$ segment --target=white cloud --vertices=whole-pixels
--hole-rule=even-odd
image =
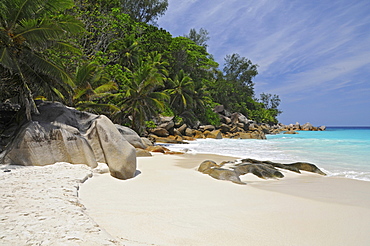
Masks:
[[[278,1],[266,0],[255,1],[251,0],[200,0],[192,1],[170,0],[170,14],[158,23],[165,24],[165,28],[175,35],[181,35],[186,33],[192,28],[205,28],[210,32],[209,51],[219,63],[223,63],[223,59],[227,54],[238,53],[259,65],[259,75],[255,78],[257,94],[262,91],[289,97],[289,101],[298,100],[303,101],[310,100],[312,93],[326,94],[328,98],[336,96],[337,91],[347,89],[355,93],[356,89],[367,91],[370,87],[370,83],[365,80],[370,77],[370,1],[366,0],[316,1],[300,1],[282,0]],[[354,77],[363,78],[356,82]],[[349,97],[349,94],[342,94]]]

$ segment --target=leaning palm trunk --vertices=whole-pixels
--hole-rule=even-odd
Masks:
[[[26,118],[28,121],[32,119],[31,114],[32,113],[40,114],[33,99],[32,93],[27,83],[27,81],[20,68],[18,62],[17,64],[18,72],[22,81],[23,86],[22,89],[23,93],[20,94],[24,96],[21,97],[21,104],[25,106],[25,110]]]
[[[65,42],[61,41],[67,33],[71,33],[83,30],[81,23],[70,16],[62,15],[52,18],[49,17],[73,6],[73,0],[51,0],[47,1],[41,0],[1,0],[0,9],[0,72],[1,70],[0,79],[9,82],[7,90],[14,91],[7,94],[12,95],[17,94],[22,107],[24,107],[26,114],[26,118],[30,121],[32,113],[39,113],[33,99],[33,94],[37,91],[43,93],[45,97],[53,97],[64,98],[66,94],[70,91],[73,84],[72,80],[62,67],[58,65],[45,55],[45,51],[51,48],[67,50],[75,50],[71,45]],[[0,98],[2,101],[6,98]]]

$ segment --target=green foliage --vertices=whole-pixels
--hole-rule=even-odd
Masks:
[[[74,79],[75,85],[73,99],[73,104],[80,110],[88,110],[95,113],[103,114],[107,114],[107,112],[114,112],[118,111],[118,108],[110,104],[104,103],[104,99],[111,97],[111,93],[118,89],[117,85],[114,81],[110,80],[104,70],[95,63],[94,62],[82,65],[76,69],[75,77]]]
[[[114,95],[116,99],[115,103],[121,109],[116,115],[116,120],[120,123],[124,123],[128,121],[126,120],[130,118],[132,130],[133,129],[140,134],[145,130],[145,121],[152,116],[157,114],[164,109],[165,102],[168,98],[168,95],[160,91],[155,90],[164,86],[164,80],[167,72],[164,68],[165,63],[161,61],[161,55],[156,53],[151,53],[146,59],[141,61],[136,71],[127,70],[126,79],[121,85],[120,92]]]
[[[190,29],[190,30],[188,35],[185,35],[185,37],[190,39],[191,40],[196,44],[200,46],[202,46],[206,48],[208,46],[206,42],[210,39],[208,31],[202,28],[199,29],[199,32],[197,32],[194,28]]]
[[[57,15],[62,11],[73,6],[73,0],[52,0],[48,1],[38,0],[31,1],[25,0],[2,0],[0,22],[0,73],[1,79],[8,89],[13,91],[7,94],[17,96],[20,103],[25,109],[27,119],[31,119],[31,112],[39,113],[33,101],[33,94],[45,95],[48,99],[60,98],[65,99],[69,94],[73,85],[73,81],[58,61],[54,61],[46,55],[48,50],[52,48],[63,51],[73,49],[70,44],[62,40],[66,33],[71,34],[83,31],[82,24],[73,17],[66,15]]]
[[[183,118],[179,116],[175,116],[173,120],[174,120],[175,124],[183,124],[184,123],[184,119]]]
[[[274,95],[262,93],[261,95],[261,99],[258,99],[254,100],[252,104],[253,106],[249,108],[247,114],[249,118],[256,121],[260,123],[277,124],[278,122],[277,118],[276,118],[281,112],[278,108],[280,101],[279,97],[276,95]],[[261,101],[263,102],[258,102]]]
[[[178,75],[176,75],[174,79],[168,79],[171,88],[164,91],[169,94],[171,98],[170,101],[170,107],[173,108],[178,115],[182,113],[184,111],[190,108],[192,108],[193,102],[192,95],[193,97],[194,91],[194,85],[192,80],[189,76],[185,75],[184,71],[182,70],[181,70]]]
[[[151,120],[149,121],[145,121],[145,127],[151,129],[155,128],[156,126],[155,122]]]
[[[220,126],[221,124],[220,119],[217,113],[213,112],[213,110],[209,107],[207,107],[205,111],[205,118],[207,122],[204,122],[215,126]]]
[[[165,103],[163,110],[161,111],[161,115],[163,116],[167,116],[171,117],[175,115],[172,109],[171,107],[170,109],[168,102],[166,105]]]
[[[171,74],[178,74],[182,70],[187,74],[195,81],[201,81],[201,75],[205,72],[209,72],[210,68],[215,68],[219,65],[213,60],[204,47],[197,45],[191,40],[187,38],[183,37],[177,37],[172,39],[172,41],[169,47],[168,54],[167,56],[171,65]]]
[[[134,0],[136,1],[130,0],[121,0],[121,7],[124,11],[127,14],[133,19],[138,22],[150,23],[155,23],[156,18],[157,19],[164,14],[167,9],[168,5],[168,0]]]
[[[244,114],[248,114],[248,109],[253,109],[255,101],[253,99],[254,91],[252,79],[257,75],[257,65],[253,65],[251,61],[237,54],[234,54],[226,56],[223,72],[216,70],[214,72],[215,80],[209,82],[208,85],[212,98],[216,98],[217,102],[225,106],[229,111],[240,112]]]
[[[163,15],[168,6],[168,0],[74,0],[51,0],[47,1],[35,0],[1,0],[0,6],[0,99],[19,97],[29,119],[31,112],[37,112],[32,97],[37,96],[53,100],[57,98],[78,108],[110,116],[118,123],[129,125],[141,134],[149,124],[151,119],[159,114],[173,116],[176,120],[193,125],[200,121],[205,124],[220,125],[220,118],[212,110],[215,105],[223,104],[227,110],[234,112],[238,111],[259,122],[276,123],[276,116],[282,112],[278,108],[280,101],[278,95],[262,94],[260,99],[255,99],[253,78],[258,74],[256,65],[246,58],[236,54],[226,56],[222,72],[211,55],[207,51],[208,32],[202,28],[198,31],[192,28],[186,37],[174,37],[167,31],[152,25],[159,16]]]
[[[258,116],[259,121],[267,123],[274,124],[278,123],[276,117],[283,112],[277,108],[279,107],[281,101],[278,95],[274,94],[275,95],[262,93],[259,100],[258,101],[262,102],[258,105],[260,105],[259,112],[255,112]]]

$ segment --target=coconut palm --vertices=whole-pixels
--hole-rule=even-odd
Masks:
[[[113,113],[119,110],[116,106],[106,103],[104,99],[111,96],[111,93],[118,89],[117,84],[113,81],[105,74],[103,69],[93,62],[82,65],[77,68],[75,73],[74,82],[76,86],[74,89],[73,102],[77,109],[82,110],[86,110],[91,111],[95,113],[102,114],[107,114],[107,112]]]
[[[43,93],[47,97],[51,99],[56,98],[63,98],[71,89],[73,82],[69,76],[57,62],[50,61],[52,60],[44,53],[52,48],[59,50],[71,50],[74,48],[68,43],[61,41],[66,34],[83,30],[82,24],[71,16],[63,15],[53,15],[73,6],[73,0],[1,0],[0,9],[0,69],[2,82],[8,86],[8,90],[12,90],[25,110],[27,119],[31,120],[31,113],[38,113],[38,112],[33,100],[33,93],[38,92]]]
[[[169,94],[171,97],[170,104],[170,108],[177,112],[179,114],[192,107],[193,101],[194,89],[194,85],[193,81],[190,77],[185,74],[183,70],[180,70],[179,74],[175,76],[174,80],[173,78],[168,80],[171,87],[170,89],[165,90],[165,92]]]
[[[140,134],[143,133],[145,122],[151,116],[156,115],[160,111],[164,109],[164,102],[169,99],[166,93],[155,90],[163,86],[168,71],[164,69],[165,62],[161,62],[161,55],[155,52],[154,52],[140,62],[136,71],[128,71],[122,92],[115,95],[118,100],[117,104],[121,110],[117,113],[116,118],[119,123],[124,123],[125,119],[129,118],[131,122],[131,127]]]
[[[90,101],[100,97],[104,96],[104,94],[112,91],[117,90],[117,85],[112,81],[109,78],[104,72],[103,69],[93,62],[91,62],[78,67],[76,70],[74,81],[76,87],[74,89],[74,97],[73,95],[74,105],[81,101]]]

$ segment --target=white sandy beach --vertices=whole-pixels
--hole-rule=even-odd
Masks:
[[[16,246],[31,245],[118,245],[113,238],[98,226],[84,211],[83,205],[79,202],[78,195],[78,187],[93,173],[87,165],[73,165],[65,163],[59,163],[43,167],[31,166],[11,166],[6,169],[12,171],[4,173],[3,168],[0,173],[0,188],[1,192],[0,209],[0,245],[12,245]]]
[[[285,179],[269,181],[261,180],[251,175],[241,179],[249,185],[239,185],[226,181],[216,180],[195,170],[204,159],[220,161],[226,158],[208,155],[160,156],[138,158],[138,168],[142,173],[132,180],[123,181],[112,178],[107,174],[97,175],[81,186],[80,197],[87,209],[87,213],[103,228],[119,241],[127,245],[158,245],[162,246],[179,245],[370,245],[370,229],[370,182],[324,177],[314,174],[288,174]]]
[[[220,161],[234,158],[209,155],[187,155],[172,156],[157,154],[152,157],[138,158],[138,169],[141,173],[135,178],[124,181],[113,178],[108,174],[99,174],[94,171],[94,178],[89,178],[93,172],[86,165],[72,165],[63,163],[42,167],[11,167],[11,172],[0,172],[1,205],[0,220],[0,245],[120,245],[135,246],[154,245],[158,246],[189,245],[370,245],[370,235],[368,231],[370,227],[370,182],[324,177],[313,174],[286,174],[286,179],[265,181],[251,175],[241,176],[248,185],[241,185],[215,179],[196,171],[197,166],[205,159]]]

